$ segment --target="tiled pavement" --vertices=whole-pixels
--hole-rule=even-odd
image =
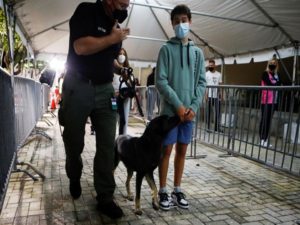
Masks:
[[[134,202],[128,201],[123,197],[126,193],[125,186],[126,173],[124,167],[120,164],[115,174],[117,186],[115,196],[117,201],[124,211],[125,215],[121,220],[114,221],[98,213],[96,209],[95,193],[93,183],[92,168],[95,145],[93,136],[89,134],[89,126],[87,125],[86,141],[83,155],[84,163],[84,170],[81,182],[83,189],[83,193],[79,200],[73,201],[68,192],[68,180],[65,173],[64,164],[65,155],[62,141],[56,118],[48,117],[55,125],[51,126],[39,121],[38,126],[54,139],[51,141],[42,136],[36,136],[30,139],[26,145],[19,151],[19,159],[30,163],[47,176],[45,180],[34,181],[23,173],[12,173],[2,212],[0,216],[0,224],[45,224],[49,225],[56,224],[120,224],[124,225],[157,224],[161,225],[168,224],[172,225],[205,224],[209,225],[236,224],[258,225],[263,224],[296,224],[300,219],[300,178],[291,176],[245,159],[237,157],[218,157],[219,152],[212,148],[199,144],[197,148],[200,154],[204,152],[208,156],[203,159],[187,159],[182,182],[182,187],[185,192],[190,203],[190,210],[175,208],[167,212],[153,210],[151,204],[151,196],[147,183],[143,181],[141,204],[144,212],[141,217],[134,214]],[[132,121],[129,128],[129,133],[133,135],[140,135],[144,128],[143,124]],[[173,178],[173,168],[170,167],[169,178]],[[168,183],[170,191],[172,187],[172,180],[168,179]],[[155,177],[158,185],[157,170]],[[132,184],[134,190],[134,182]]]

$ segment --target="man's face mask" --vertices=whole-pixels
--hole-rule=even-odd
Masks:
[[[119,55],[118,58],[118,62],[122,64],[124,63],[126,59],[125,55]]]
[[[113,12],[113,17],[116,21],[117,19],[119,24],[120,23],[125,22],[123,21],[127,18],[128,14],[127,9],[124,7],[123,9],[122,6],[116,7],[118,6],[114,5],[115,10]],[[116,2],[114,1],[113,1],[114,3]]]
[[[270,63],[269,68],[272,72],[273,71],[275,70],[276,66],[277,65],[271,64]]]
[[[113,17],[116,21],[117,19],[119,24],[120,23],[124,22],[128,15],[128,14],[127,10],[121,10],[117,9],[113,11]]]
[[[176,37],[180,39],[182,39],[188,35],[189,31],[189,23],[187,22],[185,23],[181,23],[177,24],[174,28]]]
[[[208,70],[212,72],[214,69],[214,67],[208,67]]]

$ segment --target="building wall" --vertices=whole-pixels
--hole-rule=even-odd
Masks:
[[[225,65],[224,69],[223,78],[223,83],[225,84],[236,85],[260,85],[261,76],[267,65],[267,61],[263,62],[259,62],[255,63],[252,62],[248,64],[241,64]],[[282,60],[286,68],[290,75],[290,79],[281,63],[279,63],[279,71],[280,77],[283,83],[283,84],[287,85],[291,84],[291,82],[293,71],[293,61],[294,61],[293,57],[291,57]],[[298,69],[296,77],[298,77],[298,81],[299,80],[300,74],[299,69]],[[221,71],[221,67],[219,65],[218,70]]]
[[[267,65],[267,61],[263,62],[251,62],[248,64],[239,64],[225,65],[223,75],[223,84],[236,85],[260,85],[261,80],[261,76]],[[284,85],[290,85],[293,74],[293,65],[294,59],[291,57],[282,60],[286,68],[290,75],[290,79],[280,62],[279,71],[280,77]],[[153,68],[149,65],[148,67],[137,68],[136,66],[134,69],[134,73],[135,77],[139,78],[140,83],[142,86],[146,86],[147,78]],[[300,72],[298,68],[296,77],[298,77],[298,81],[300,78]],[[217,69],[221,73],[221,66],[218,66]]]

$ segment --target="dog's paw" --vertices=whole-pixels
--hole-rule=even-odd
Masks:
[[[136,215],[140,215],[139,216],[143,214],[143,213],[141,209],[136,209],[135,212]]]
[[[152,202],[153,209],[155,210],[159,210],[159,206],[157,202]]]

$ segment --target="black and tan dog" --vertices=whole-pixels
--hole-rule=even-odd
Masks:
[[[136,171],[136,186],[135,209],[135,214],[141,215],[142,213],[140,202],[141,187],[143,178],[145,177],[152,191],[152,205],[155,210],[159,209],[156,184],[155,184],[153,172],[157,167],[161,158],[162,152],[162,142],[169,131],[179,124],[180,120],[178,116],[171,117],[164,115],[154,118],[150,123],[149,123],[141,137],[133,137],[129,135],[120,135],[116,140],[115,148],[116,160],[115,166],[116,168],[120,160],[123,162],[127,169],[127,178],[126,183],[127,197],[129,200],[133,200],[133,196],[130,187],[130,181],[133,175],[133,172]]]

